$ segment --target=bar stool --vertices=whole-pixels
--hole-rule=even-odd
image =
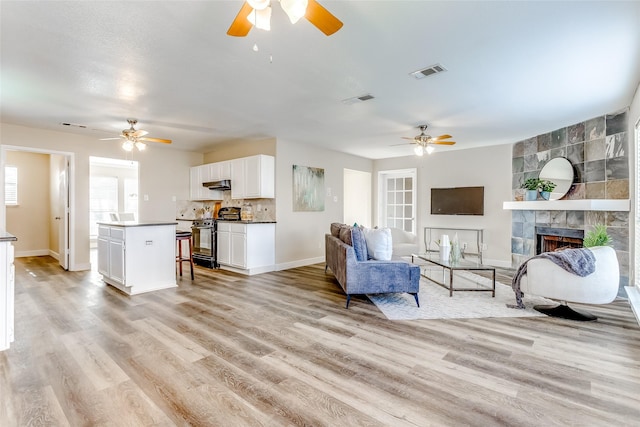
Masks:
[[[179,273],[182,277],[182,262],[190,262],[191,278],[194,281],[194,269],[193,258],[192,237],[192,233],[188,231],[176,231],[176,238],[178,250],[178,254],[175,261],[179,263]],[[189,257],[184,257],[182,251],[182,241],[188,240],[189,244]]]

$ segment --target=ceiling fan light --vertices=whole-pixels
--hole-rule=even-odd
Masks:
[[[255,10],[247,16],[247,20],[257,28],[267,31],[270,31],[271,7],[266,8],[261,10]]]
[[[129,152],[133,150],[134,146],[134,144],[132,141],[128,140],[127,140],[122,143],[122,147],[124,150]]]
[[[247,0],[247,2],[253,9],[258,10],[262,10],[268,7],[270,3],[270,0]]]
[[[308,4],[308,0],[280,0],[281,5],[283,9],[288,16],[292,24],[294,24],[300,19],[305,16]]]
[[[135,146],[138,150],[139,151],[144,151],[146,148],[146,144],[142,142],[138,141],[136,143],[135,141]]]
[[[418,144],[414,149],[415,154],[418,156],[423,156],[424,152],[424,150],[423,146]]]
[[[431,154],[435,149],[436,148],[431,145],[427,145],[429,146],[426,146],[425,151],[426,149],[427,154]]]

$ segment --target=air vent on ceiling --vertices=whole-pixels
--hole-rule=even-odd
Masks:
[[[443,66],[439,64],[436,64],[429,67],[419,70],[410,73],[410,75],[417,79],[421,79],[432,75],[446,71],[448,71]]]
[[[370,100],[375,98],[373,95],[369,94],[365,94],[363,95],[362,95],[342,100],[342,103],[349,105]]]
[[[76,127],[85,129],[88,127],[85,125],[73,123],[62,122],[59,124],[63,126]]]

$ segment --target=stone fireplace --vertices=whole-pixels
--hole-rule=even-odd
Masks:
[[[627,115],[626,111],[595,118],[515,143],[512,152],[512,200],[517,200],[522,182],[529,178],[537,178],[542,167],[550,160],[557,157],[566,157],[574,168],[574,181],[568,193],[562,200],[550,202],[531,202],[537,206],[529,210],[518,208],[512,211],[512,227],[511,240],[512,266],[517,267],[525,260],[543,250],[552,250],[563,245],[580,245],[585,234],[597,224],[604,224],[612,238],[620,266],[620,286],[622,295],[629,279],[629,209],[617,209],[587,204],[587,207],[575,208],[575,203],[594,201],[603,202],[629,200],[629,145]],[[553,208],[545,209],[554,204]]]

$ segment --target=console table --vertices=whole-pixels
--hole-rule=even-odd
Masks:
[[[469,233],[475,237],[476,248],[477,252],[476,253],[468,252],[464,252],[465,255],[476,255],[481,265],[483,261],[482,253],[483,249],[483,229],[462,228],[440,227],[424,227],[424,240],[426,253],[434,251],[431,247],[431,243],[437,241],[442,233],[437,233],[433,236],[433,231],[439,232],[444,231]],[[450,240],[453,240],[453,236],[449,236]]]

